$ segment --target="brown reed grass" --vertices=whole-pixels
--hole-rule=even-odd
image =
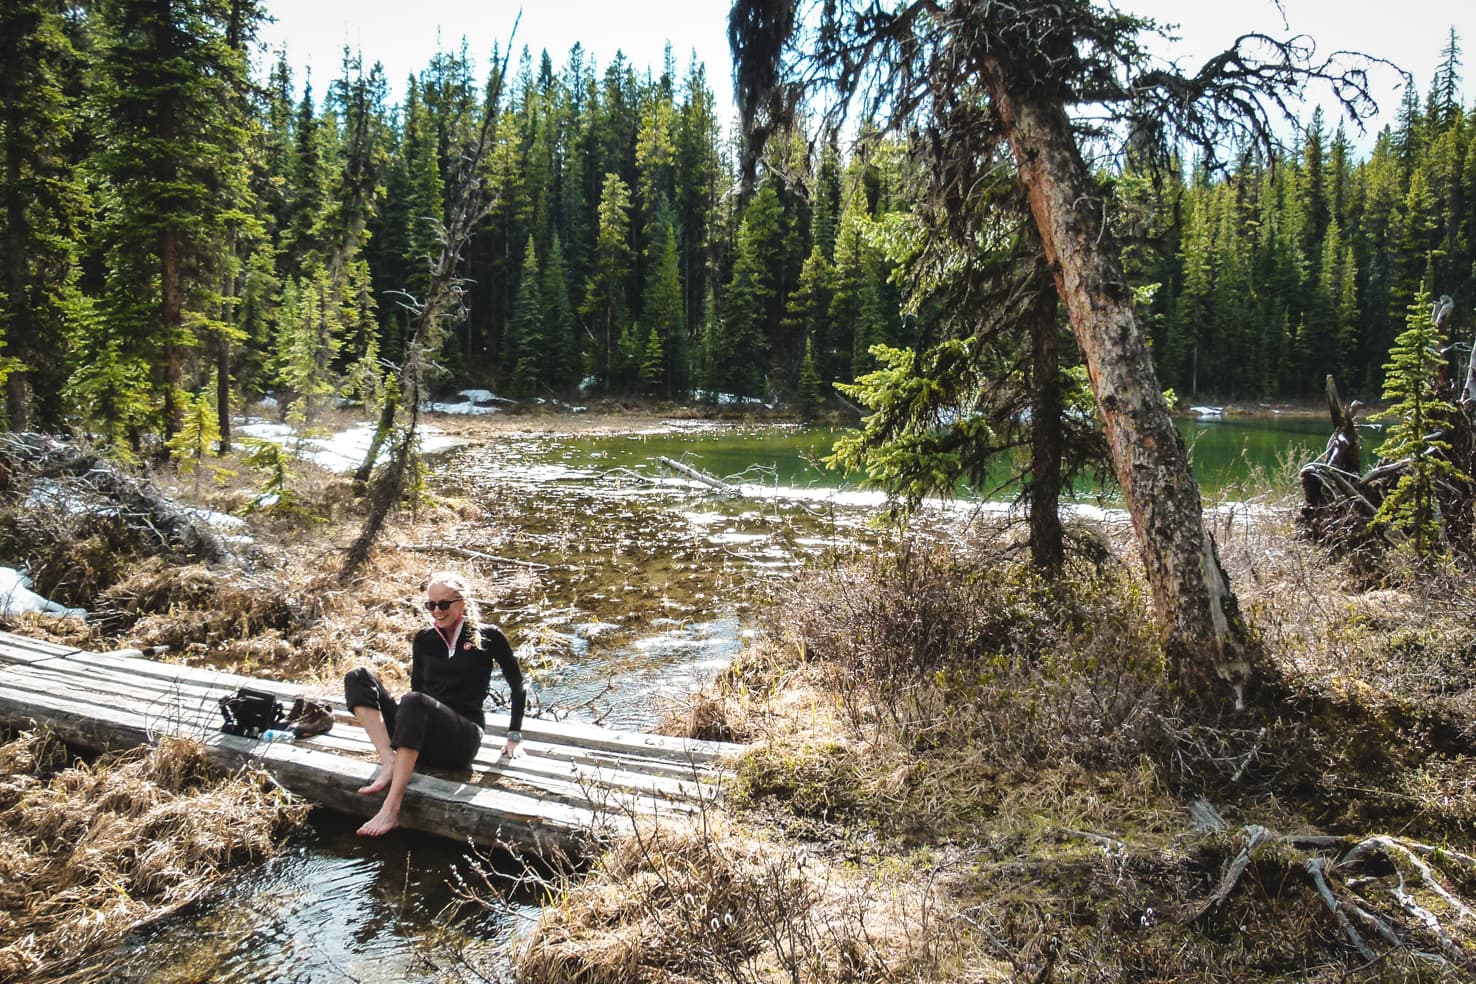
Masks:
[[[289,798],[257,771],[222,775],[211,768],[201,746],[188,740],[164,738],[157,745],[104,756],[92,762],[74,760],[54,737],[39,729],[16,736],[0,748],[0,980],[43,980],[118,940],[131,929],[176,910],[210,892],[231,867],[271,855],[305,818],[308,807]]]

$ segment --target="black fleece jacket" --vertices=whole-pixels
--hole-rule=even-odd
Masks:
[[[412,645],[411,689],[434,698],[481,727],[485,727],[483,704],[489,691],[492,666],[497,665],[510,688],[511,707],[509,730],[520,731],[526,704],[526,693],[519,664],[504,634],[495,626],[482,626],[482,648],[472,647],[467,628],[463,625],[453,652],[449,653],[445,640],[433,625],[415,634]]]

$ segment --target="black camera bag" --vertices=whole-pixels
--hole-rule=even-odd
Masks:
[[[283,707],[275,696],[266,692],[243,687],[235,694],[222,697],[219,704],[224,720],[221,730],[226,733],[243,737],[258,738],[262,732],[282,724],[284,714]]]

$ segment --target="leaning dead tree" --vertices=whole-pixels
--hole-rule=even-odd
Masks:
[[[347,581],[363,566],[391,510],[402,500],[414,465],[419,443],[418,421],[427,371],[442,340],[445,320],[463,311],[464,281],[458,272],[465,247],[476,224],[487,214],[488,204],[482,200],[483,163],[495,139],[502,87],[512,46],[510,36],[507,52],[490,88],[476,142],[461,161],[459,180],[439,236],[441,250],[432,262],[429,284],[424,297],[405,301],[414,319],[400,374],[398,393],[387,398],[384,415],[365,461],[355,478],[368,482],[369,510],[360,532],[348,552],[339,577]],[[373,472],[384,444],[389,446],[388,459]],[[389,438],[397,413],[403,415],[398,430]]]
[[[825,118],[838,124],[858,101],[861,115],[913,134],[939,168],[1008,151],[1096,396],[1170,659],[1186,689],[1210,697],[1218,680],[1228,683],[1237,701],[1261,662],[1202,515],[1199,492],[1158,382],[1109,220],[1108,199],[1082,149],[1115,138],[1148,159],[1166,163],[1179,143],[1192,143],[1208,161],[1223,147],[1240,144],[1271,151],[1277,142],[1273,112],[1295,121],[1292,103],[1311,82],[1324,81],[1355,121],[1374,109],[1364,70],[1314,58],[1308,41],[1247,33],[1193,74],[1153,60],[1140,38],[1157,24],[1082,0],[915,0],[885,7],[861,0],[736,0],[729,22],[739,99],[749,143],[748,171],[769,133],[793,120],[802,100],[816,93],[838,93]],[[975,215],[982,231],[992,216]]]

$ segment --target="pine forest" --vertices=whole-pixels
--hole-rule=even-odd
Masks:
[[[483,122],[492,124],[491,151],[475,160],[482,198],[456,269],[456,301],[435,338],[433,390],[482,387],[511,398],[579,401],[600,396],[695,400],[745,396],[815,407],[878,366],[882,350],[921,347],[959,330],[959,319],[930,304],[920,265],[919,175],[905,138],[861,126],[843,141],[796,129],[771,134],[754,181],[743,181],[736,131],[724,122],[728,83],[669,51],[662,67],[596,63],[578,45],[566,54],[444,51],[410,79],[394,80],[347,49],[335,79],[294,78],[286,52],[263,53],[254,38],[264,13],[252,0],[69,3],[15,0],[0,10],[0,142],[4,145],[0,359],[9,428],[76,429],[125,449],[178,433],[192,412],[228,420],[232,408],[270,393],[302,421],[338,400],[374,405],[391,383]],[[1214,170],[1190,159],[1151,169],[1131,156],[1096,160],[1162,384],[1186,400],[1292,400],[1318,397],[1330,372],[1346,392],[1378,397],[1389,351],[1421,286],[1456,299],[1452,339],[1468,334],[1476,253],[1476,108],[1462,106],[1460,41],[1452,29],[1428,92],[1408,89],[1396,123],[1370,139],[1315,111],[1285,150],[1268,160],[1247,153]],[[1067,361],[1074,344],[1058,313]],[[998,245],[974,242],[983,262]]]

